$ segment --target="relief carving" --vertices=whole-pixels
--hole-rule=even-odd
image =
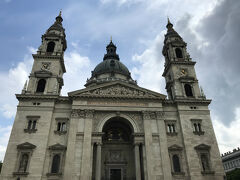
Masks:
[[[140,132],[143,132],[143,121],[140,113],[126,113],[126,115],[130,116],[137,124],[139,128]]]
[[[127,87],[119,86],[121,85],[117,85],[115,86],[103,88],[100,88],[90,91],[83,93],[83,95],[85,94],[90,95],[88,94],[96,95],[100,95],[121,96],[125,96],[129,97],[133,96],[142,97],[157,97],[147,92],[142,91],[135,89]]]
[[[104,117],[105,115],[106,117],[107,112],[97,112],[94,114],[93,125],[93,129],[97,132],[99,124],[99,123]]]

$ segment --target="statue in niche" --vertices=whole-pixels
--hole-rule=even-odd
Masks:
[[[20,164],[19,167],[19,172],[26,172],[29,158],[28,154],[23,154],[21,158]]]

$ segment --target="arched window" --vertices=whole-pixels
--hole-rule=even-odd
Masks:
[[[202,124],[198,123],[198,128],[199,132],[202,132],[201,125]]]
[[[25,153],[26,154],[22,154],[21,159],[19,166],[19,172],[26,172],[27,171],[27,167],[29,158],[29,155]]]
[[[44,92],[45,87],[46,83],[46,80],[44,79],[40,79],[38,82],[37,88],[36,92]]]
[[[57,154],[53,156],[52,165],[51,169],[51,173],[58,173],[59,172],[60,162],[60,156],[61,155]]]
[[[172,156],[173,166],[174,173],[175,172],[181,172],[180,163],[178,155],[176,155],[176,154]]]
[[[28,122],[28,129],[30,130],[32,126],[32,121],[30,119]]]
[[[53,52],[54,51],[55,43],[51,41],[51,42],[48,43],[47,48],[47,52]]]
[[[60,131],[61,129],[61,122],[58,122],[57,127],[57,131]]]
[[[36,127],[36,121],[37,120],[33,121],[32,129],[34,130]]]
[[[187,84],[185,84],[184,87],[186,96],[191,97],[193,96],[191,85]]]
[[[183,58],[182,51],[180,48],[176,48],[175,51],[177,59],[178,58]]]
[[[203,171],[207,171],[211,169],[210,168],[208,158],[206,154],[201,154],[201,159],[202,167]]]
[[[198,128],[196,123],[194,123],[194,132],[198,132]]]
[[[66,131],[66,123],[64,121],[62,124],[61,131],[64,131],[62,132]]]

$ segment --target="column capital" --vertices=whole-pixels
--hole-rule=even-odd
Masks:
[[[72,118],[73,117],[84,118],[93,118],[94,113],[94,109],[73,109],[71,113]]]
[[[156,115],[155,111],[142,111],[143,116],[143,120],[147,120],[156,119]]]
[[[163,119],[164,115],[164,112],[162,111],[156,111],[156,115],[157,119]]]
[[[94,114],[94,109],[86,109],[85,112],[85,117],[88,118],[93,118]]]

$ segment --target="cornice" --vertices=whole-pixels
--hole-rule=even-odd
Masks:
[[[208,105],[212,102],[211,101],[210,99],[190,99],[184,98],[186,99],[181,99],[173,100],[178,104],[203,104]]]
[[[106,95],[88,95],[84,94],[86,95],[79,95],[71,96],[72,99],[88,98],[101,99],[128,99],[135,100],[133,99],[149,100],[160,100],[162,101],[163,99],[159,97],[143,97],[137,96],[139,97],[134,96],[136,97],[128,96],[129,97],[125,96],[121,96],[115,95],[116,96]]]
[[[46,59],[58,59],[63,60],[63,56],[62,55],[58,55],[44,54],[32,54],[33,58]]]
[[[193,99],[183,98],[185,99],[181,99],[171,100],[167,99],[163,101],[163,104],[203,104],[207,105],[205,104],[209,105],[211,102],[211,100],[209,99]]]
[[[68,98],[70,97],[55,95],[51,95],[35,94],[16,94],[16,98],[19,100],[27,100],[31,99],[38,100],[56,100],[57,102],[66,101],[72,101]]]

